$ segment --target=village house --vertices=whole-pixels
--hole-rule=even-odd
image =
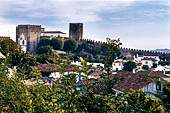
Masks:
[[[152,68],[154,64],[158,65],[158,61],[156,59],[152,58],[143,58],[141,61],[142,65],[146,65],[150,68]]]
[[[119,60],[115,60],[112,64],[112,70],[117,72],[118,71],[124,70],[123,69],[123,60],[121,59],[117,59]]]
[[[163,86],[156,83],[155,80],[161,81],[160,80],[166,81],[170,80],[170,77],[169,77],[165,75],[161,72],[155,71],[140,71],[136,73],[128,72],[127,72],[121,71],[123,72],[119,72],[116,74],[111,75],[112,79],[113,84],[114,84],[112,89],[115,93],[115,94],[131,92],[133,89],[134,91],[143,90],[146,94],[148,96],[153,96],[151,97],[156,98],[152,93],[155,94],[157,94],[163,91]],[[107,93],[106,87],[102,82],[106,82],[107,84],[107,80],[101,79],[100,78],[101,82],[98,82],[97,83],[93,80],[90,81],[91,84],[97,84],[97,86],[88,91],[93,92],[100,93],[104,94]],[[82,80],[82,85],[87,85],[86,80]],[[115,82],[115,78],[117,78],[116,80]]]
[[[142,59],[147,58],[155,59],[156,61],[160,61],[160,59],[158,55],[141,55],[135,54],[137,55],[133,57],[136,58],[134,60],[138,62],[142,61]]]
[[[66,76],[70,74],[74,73],[79,75],[79,77],[77,77],[77,82],[81,80],[81,73],[78,73],[79,68],[77,66],[73,65],[67,65],[64,69],[64,73],[62,74],[58,71],[60,70],[58,66],[57,65],[49,64],[41,64],[37,65],[38,70],[42,73],[42,77],[38,78],[38,81],[36,78],[32,78],[25,81],[23,82],[28,86],[33,86],[31,85],[38,83],[36,82],[41,83],[43,83],[44,85],[44,80],[45,82],[46,80],[45,85],[47,85],[52,86],[53,84],[56,80],[57,79],[64,75],[66,75]]]
[[[45,32],[41,32],[41,36],[48,37],[56,37],[65,38],[66,37],[66,33],[59,31],[43,31]]]
[[[146,65],[150,68],[152,68],[152,67],[155,65],[153,64],[158,65],[158,63],[160,60],[159,56],[157,55],[140,55],[136,54],[136,56],[134,56],[134,61],[137,63],[142,63],[142,65]]]
[[[104,67],[104,64],[100,63],[93,63],[87,62],[87,65],[93,65],[91,66],[96,68],[98,66]],[[75,61],[71,62],[71,64],[80,66],[81,64],[82,63],[78,61],[74,62]]]
[[[132,89],[136,91],[141,90],[143,90],[146,94],[148,96],[152,96],[153,98],[157,98],[151,94],[155,94],[159,93],[163,91],[163,86],[155,83],[155,80],[160,80],[158,81],[163,80],[169,78],[170,78],[170,77],[168,77],[161,72],[149,71],[142,71],[135,73],[125,72],[121,72],[116,75],[114,75],[114,77],[118,77],[118,81],[116,85],[112,88],[118,93],[122,92],[130,92],[131,90]]]
[[[55,78],[60,78],[62,76],[59,71],[59,67],[55,65],[45,64],[41,64],[36,67],[40,70],[40,71],[42,74],[42,76],[50,77]],[[79,75],[81,75],[81,73],[78,73],[79,69],[79,67],[75,65],[67,65],[64,69],[64,75],[69,75],[71,73],[75,73]],[[78,77],[77,80],[80,80],[82,78]]]
[[[165,75],[170,76],[170,65],[167,65],[163,66],[159,65],[153,70],[156,71],[162,71]]]

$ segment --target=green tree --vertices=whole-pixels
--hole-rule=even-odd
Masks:
[[[153,68],[157,68],[158,64],[157,66],[157,63],[153,63],[153,67],[152,65]]]
[[[63,47],[63,41],[61,39],[57,38],[53,38],[51,41],[51,46],[52,46],[54,50],[61,50]]]
[[[8,53],[11,53],[17,50],[18,48],[18,46],[16,42],[15,42],[11,39],[7,39],[0,41],[0,50],[2,53],[3,54],[6,56]]]
[[[128,72],[132,71],[134,71],[132,70],[136,68],[136,63],[132,61],[127,61],[129,62],[124,63],[123,68],[124,71],[130,71]]]
[[[5,63],[6,65],[7,63],[7,66],[11,68],[16,67],[17,71],[17,73],[20,73],[20,76],[24,78],[29,78],[30,76],[31,71],[34,69],[31,67],[37,65],[36,58],[32,55],[31,55],[28,53],[26,53],[20,50],[19,50],[17,51],[16,51],[12,53],[6,58]]]
[[[143,65],[142,69],[147,70],[149,69],[149,66],[147,65]]]
[[[48,45],[49,46],[40,46],[37,50],[37,54],[44,54],[49,55],[53,53],[52,50],[53,48],[52,47]]]
[[[68,52],[73,52],[77,49],[78,45],[76,40],[70,39],[68,41],[67,39],[64,43],[64,48],[63,49]]]
[[[51,40],[47,38],[43,38],[43,40],[42,38],[38,44],[38,48],[42,46],[46,46],[49,45],[50,47],[51,43]]]

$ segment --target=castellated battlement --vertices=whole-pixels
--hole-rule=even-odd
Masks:
[[[164,57],[169,60],[170,60],[170,53],[158,52],[149,50],[145,50],[130,48],[120,47],[119,49],[121,53],[123,56],[127,56],[127,55],[131,54],[131,56],[133,56],[137,54],[138,52],[138,54],[149,55],[157,55],[163,57]],[[102,45],[103,44],[109,44],[107,42],[97,41],[89,39],[81,39],[80,41],[81,43],[85,42],[94,44],[97,48],[98,45],[98,47]]]
[[[41,25],[36,25],[26,24],[22,24],[17,26],[24,27],[41,27]]]
[[[10,37],[4,36],[0,36],[0,40],[3,40],[10,39]]]

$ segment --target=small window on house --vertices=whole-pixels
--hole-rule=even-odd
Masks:
[[[24,46],[24,39],[22,43]]]
[[[160,90],[159,91],[161,90],[161,85],[157,84],[156,85],[156,90]]]
[[[145,63],[148,64],[147,60]]]

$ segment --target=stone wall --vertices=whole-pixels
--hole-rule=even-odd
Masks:
[[[78,41],[79,40],[83,39],[83,23],[70,23],[69,28],[69,37]]]
[[[10,39],[10,37],[0,36],[0,40]]]
[[[40,39],[41,33],[41,29],[42,31],[41,25],[18,25],[16,28],[16,40],[18,44],[18,39],[22,33],[24,35],[27,41],[27,51],[30,53],[35,54],[37,47],[37,45]]]
[[[166,58],[168,60],[170,60],[170,53],[157,52],[148,50],[142,50],[138,49],[124,48],[120,47],[119,49],[121,53],[122,56],[128,57],[132,57],[138,53],[138,54],[149,55],[158,55],[158,56]],[[88,39],[83,39],[79,41],[79,44],[84,43],[82,42],[93,43],[96,47],[100,47],[104,42],[106,45],[106,42],[97,41]]]

